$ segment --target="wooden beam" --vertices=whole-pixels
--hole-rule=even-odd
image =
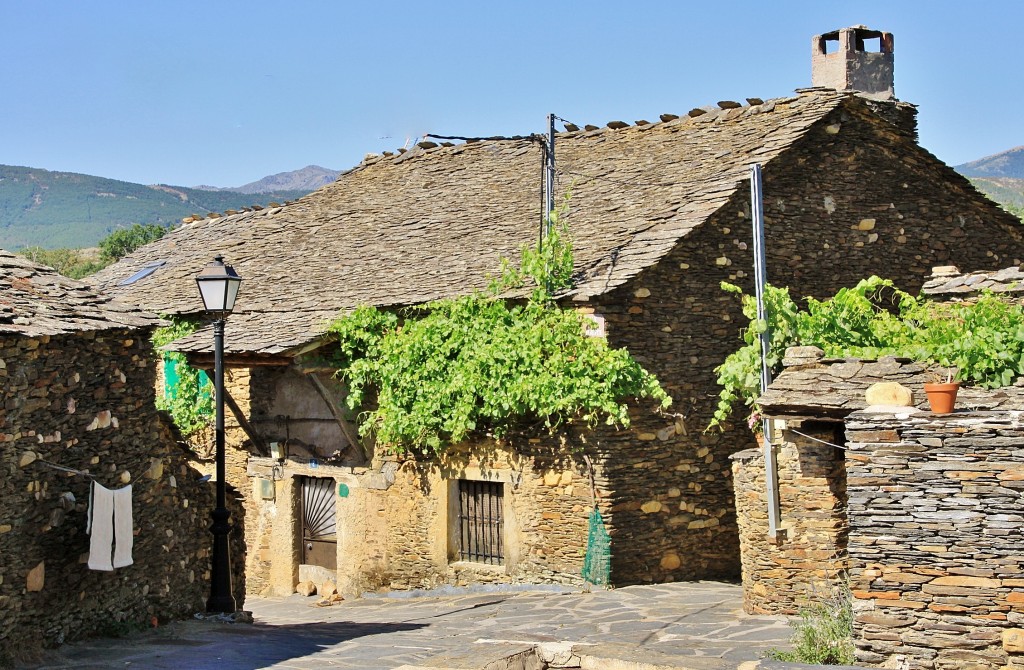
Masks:
[[[242,368],[262,366],[286,366],[291,364],[292,359],[285,356],[249,354],[225,355],[224,364],[225,368]],[[214,364],[214,357],[212,353],[204,352],[185,352],[187,361],[190,366],[202,369],[212,368]]]
[[[225,387],[223,391],[225,404],[231,411],[234,417],[253,445],[260,456],[269,457],[270,453],[269,447],[245,416],[241,409]],[[214,378],[214,369],[206,369],[204,371],[210,379]]]
[[[327,405],[346,438],[352,445],[358,447],[362,452],[367,462],[372,461],[372,455],[359,437],[357,428],[345,417],[344,408],[340,407],[327,388],[314,371],[305,373]]]

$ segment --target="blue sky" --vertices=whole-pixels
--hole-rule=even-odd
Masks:
[[[444,2],[263,1],[71,2],[0,0],[0,163],[85,173],[144,183],[232,186],[313,163],[340,170],[358,163],[365,153],[395,149],[427,132],[458,135],[525,134],[544,131],[549,111],[582,124],[650,119],[723,100],[779,97],[810,83],[810,40],[815,34],[857,24],[895,33],[896,96],[919,105],[921,144],[945,161],[956,164],[1024,144],[1024,82],[1019,34],[1024,24],[1024,4],[1018,0],[983,2],[858,1],[604,2]]]

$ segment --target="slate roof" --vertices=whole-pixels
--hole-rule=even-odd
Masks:
[[[86,284],[63,277],[52,269],[0,249],[0,333],[36,337],[102,329],[156,326],[159,321],[156,317],[137,308],[112,301],[110,297],[99,294]]]
[[[920,363],[903,358],[883,357],[877,360],[846,358],[824,358],[816,347],[796,347],[787,350],[784,362],[786,367],[757,401],[764,415],[774,417],[794,417],[814,419],[841,419],[853,412],[865,409],[867,405],[865,395],[869,386],[881,382],[897,382],[913,391],[916,408],[929,411],[928,402],[923,390],[923,383],[934,381],[939,375]],[[1024,387],[1016,386],[993,389],[964,386],[958,392],[957,407],[977,410],[1024,410]],[[802,359],[793,354],[804,354]]]
[[[193,277],[217,252],[244,278],[234,315],[227,321],[226,345],[230,353],[283,353],[316,340],[327,318],[362,304],[393,306],[419,303],[484,288],[504,257],[517,259],[521,246],[536,241],[540,215],[541,147],[529,138],[472,142],[368,159],[330,184],[289,205],[190,222],[94,276],[94,282],[124,299],[159,313],[191,313],[201,308]],[[670,251],[679,240],[727,202],[738,188],[747,188],[749,163],[768,164],[838,106],[866,104],[850,94],[811,88],[794,96],[706,112],[694,110],[694,116],[632,126],[558,133],[556,144],[559,192],[571,187],[569,223],[575,239],[576,277],[574,293],[579,297],[598,295],[624,283]],[[208,351],[213,338],[202,331],[174,345],[183,351]],[[125,280],[149,264],[164,263],[147,277],[126,285]]]
[[[995,271],[981,271],[969,273],[962,273],[954,266],[933,268],[933,274],[921,289],[924,294],[935,299],[944,300],[971,298],[986,290],[1002,294],[1017,300],[1024,298],[1024,271],[1018,265]]]

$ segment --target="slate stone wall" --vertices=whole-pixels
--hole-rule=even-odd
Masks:
[[[204,611],[209,579],[210,517],[215,500],[213,486],[202,482],[154,404],[155,360],[146,330],[117,329],[41,338],[0,336],[0,557],[0,656],[30,654],[32,649],[90,635],[117,633]],[[115,490],[130,482],[133,487],[134,564],[111,572],[90,571],[86,565],[90,540],[85,533],[90,479],[50,468],[43,461],[91,473],[102,485]],[[237,603],[243,605],[244,579],[236,582]],[[244,562],[244,547],[236,543],[235,552]]]
[[[733,455],[733,477],[740,538],[744,604],[744,611],[750,614],[796,614],[801,606],[845,583],[847,565],[846,530],[845,462],[842,451],[811,439],[837,443],[834,426],[787,423],[791,430],[779,430],[777,451],[778,487],[781,519],[776,539],[769,538],[764,456],[761,449],[746,450]]]
[[[848,448],[849,552],[858,662],[889,667],[940,669],[1023,667],[1024,663],[1024,556],[1021,550],[1021,527],[1024,519],[1024,430],[1013,413],[961,412],[946,416],[922,414],[908,420],[864,412],[851,415],[847,422]]]
[[[718,389],[714,368],[741,344],[740,327],[745,323],[737,297],[720,290],[721,281],[730,281],[753,293],[749,195],[741,192],[708,219],[708,223],[687,235],[671,253],[625,285],[591,301],[590,306],[606,317],[609,345],[626,348],[658,377],[675,400],[668,417],[637,410],[632,429],[618,433],[600,430],[593,441],[605,459],[612,497],[613,577],[617,584],[739,576],[739,545],[729,455],[755,445],[740,410],[733,426],[722,432],[703,433],[713,413]],[[966,271],[1019,262],[1024,253],[1019,223],[997,207],[978,202],[968,181],[933,161],[898,130],[867,118],[873,112],[839,109],[805,135],[790,151],[763,168],[768,281],[791,287],[791,295],[825,297],[874,273],[890,278],[907,291],[917,292],[934,266],[953,262]]]

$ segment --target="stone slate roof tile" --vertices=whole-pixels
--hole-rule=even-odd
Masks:
[[[822,359],[813,363],[785,368],[757,401],[763,413],[769,416],[794,415],[817,417],[841,418],[852,412],[866,407],[865,394],[868,387],[879,382],[897,382],[915,391],[915,401],[925,401],[920,385],[929,380],[926,369],[922,364],[886,357],[876,361],[853,359]]]
[[[922,292],[927,296],[938,299],[966,298],[974,296],[984,290],[1005,294],[1017,299],[1024,297],[1024,270],[1017,266],[1013,266],[996,271],[982,271],[963,274],[953,266],[943,268],[935,268],[932,275],[922,288]]]
[[[160,321],[156,317],[131,306],[113,301],[110,297],[102,295],[87,284],[64,277],[52,269],[0,249],[0,334],[13,334],[30,337],[50,336],[79,331],[91,331],[115,328],[146,327],[155,325]]]
[[[922,384],[939,380],[942,375],[917,362],[901,358],[883,357],[877,360],[819,358],[815,360],[809,359],[784,369],[757,401],[764,415],[778,418],[791,417],[827,419],[841,419],[853,412],[867,408],[865,394],[869,386],[881,382],[897,382],[913,391],[915,406],[928,412],[929,408]],[[1024,387],[1016,385],[997,389],[962,386],[957,394],[957,407],[975,410],[1024,410]]]
[[[288,205],[188,223],[94,276],[93,281],[124,299],[159,313],[195,313],[202,309],[193,277],[218,253],[244,277],[236,308],[241,313],[228,319],[225,345],[234,353],[264,353],[287,350],[296,342],[315,340],[325,313],[336,314],[366,303],[384,307],[419,303],[485,288],[504,257],[517,260],[521,246],[536,242],[540,220],[541,146],[529,138],[481,141],[426,149],[417,147],[396,156],[378,156],[342,174],[338,180]],[[838,106],[865,104],[853,96],[832,91],[817,91],[748,107],[711,111],[704,115],[623,128],[561,133],[556,137],[557,191],[571,191],[569,223],[574,238],[576,266],[572,294],[579,299],[608,292],[650,267],[747,184],[750,162],[768,164]],[[148,277],[124,286],[124,281],[149,263],[164,263]],[[182,344],[208,347],[213,338],[202,332]]]

